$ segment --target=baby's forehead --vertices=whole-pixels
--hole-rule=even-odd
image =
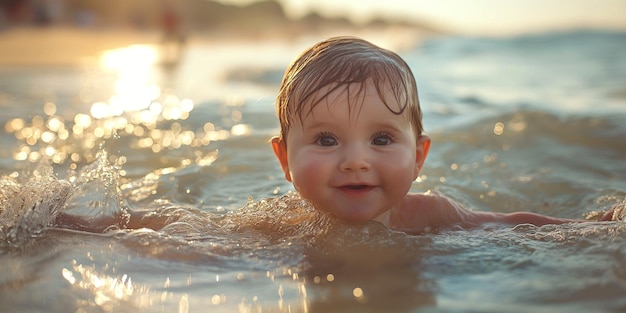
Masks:
[[[403,108],[406,104],[407,96],[397,90],[393,90],[390,84],[386,83],[377,83],[369,79],[363,82],[343,83],[334,83],[328,84],[320,88],[307,99],[298,103],[299,108],[295,110],[303,118],[309,115],[316,109],[322,109],[335,110],[345,108],[353,112],[357,112],[361,110],[366,99],[372,99],[379,100],[380,104],[385,106],[394,113],[403,111]]]

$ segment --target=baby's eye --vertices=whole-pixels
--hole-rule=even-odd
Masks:
[[[388,134],[384,133],[380,133],[375,135],[372,140],[372,144],[377,145],[388,145],[392,143],[393,143],[393,138]]]
[[[323,133],[319,135],[317,139],[317,144],[321,145],[322,146],[330,146],[337,145],[337,141],[336,138],[329,134],[325,134]]]

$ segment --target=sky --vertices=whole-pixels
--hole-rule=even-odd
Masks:
[[[366,21],[378,15],[422,20],[452,31],[463,34],[510,34],[584,27],[620,29],[626,30],[626,0],[277,0],[283,4],[287,14],[296,17],[304,15],[313,10],[328,16],[346,16],[357,22]],[[220,0],[224,2],[245,4],[256,0]]]

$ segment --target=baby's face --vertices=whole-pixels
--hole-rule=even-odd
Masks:
[[[404,197],[418,174],[425,155],[410,122],[404,113],[400,115],[392,113],[385,105],[372,84],[368,83],[364,92],[356,97],[354,93],[358,88],[357,84],[350,85],[350,104],[346,87],[332,92],[313,109],[310,114],[304,116],[301,123],[296,122],[290,129],[286,141],[286,159],[280,160],[287,179],[291,181],[301,195],[311,201],[316,208],[329,212],[341,219],[352,221],[368,221],[380,215],[393,207]],[[399,103],[392,103],[393,95],[388,93],[384,97],[392,108],[397,108]]]

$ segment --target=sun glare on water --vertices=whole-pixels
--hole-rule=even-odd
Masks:
[[[100,60],[101,65],[104,69],[115,71],[118,76],[115,88],[116,94],[112,96],[108,103],[94,103],[91,108],[91,113],[94,118],[104,118],[121,115],[126,111],[141,111],[149,108],[152,102],[160,96],[161,90],[156,86],[148,83],[151,73],[152,67],[157,61],[157,52],[153,47],[145,45],[133,45],[128,47],[106,51],[102,56]]]
[[[164,92],[159,86],[152,81],[159,62],[158,48],[146,45],[133,45],[128,47],[107,51],[101,55],[99,66],[105,71],[114,74],[115,80],[113,89],[109,98],[86,103],[88,111],[68,114],[55,102],[46,102],[43,106],[43,114],[28,118],[13,118],[4,125],[7,132],[13,134],[20,144],[12,153],[13,159],[19,161],[38,162],[42,159],[49,159],[52,163],[62,164],[70,161],[70,168],[76,168],[78,163],[94,161],[98,148],[103,142],[123,137],[130,137],[130,149],[149,149],[156,153],[166,149],[171,150],[187,146],[194,149],[209,145],[212,141],[228,139],[231,135],[245,135],[249,131],[243,124],[231,130],[222,129],[210,122],[195,130],[189,129],[185,123],[194,107],[194,102],[190,99],[180,97],[171,91]],[[195,156],[202,159],[206,149],[201,149],[194,152]]]

